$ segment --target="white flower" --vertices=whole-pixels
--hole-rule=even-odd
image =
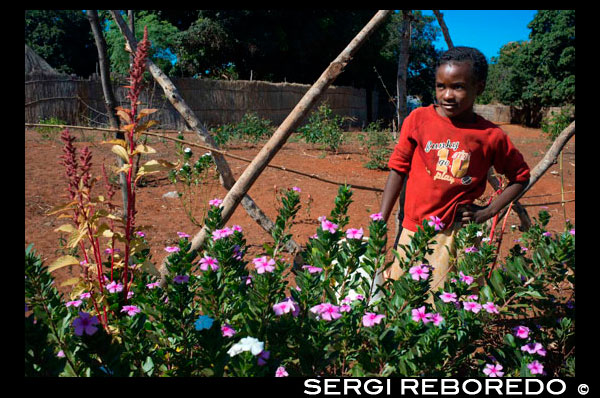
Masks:
[[[232,357],[240,353],[245,351],[249,351],[255,356],[261,353],[264,349],[264,342],[261,342],[257,339],[253,337],[246,337],[241,339],[238,343],[234,344],[228,351],[228,354]]]
[[[476,234],[477,237],[481,237],[483,234],[483,232],[481,231],[477,231]]]
[[[187,147],[184,149],[185,154],[186,153],[190,153],[192,151],[191,148]]]

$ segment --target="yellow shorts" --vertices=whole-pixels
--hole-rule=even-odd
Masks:
[[[429,246],[434,252],[425,257],[433,268],[430,289],[433,293],[438,287],[442,286],[447,279],[449,272],[453,271],[455,262],[451,261],[451,257],[456,259],[456,249],[454,242],[457,233],[460,228],[460,223],[454,223],[451,228],[439,232],[434,236],[435,243]],[[396,249],[399,255],[402,259],[406,259],[405,252],[398,245],[409,245],[414,232],[404,228],[401,233]],[[400,278],[405,272],[400,266],[398,259],[394,257],[394,261],[388,272],[387,277],[396,280]]]

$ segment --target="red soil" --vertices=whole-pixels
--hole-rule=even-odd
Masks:
[[[57,135],[52,139],[44,139],[37,131],[25,131],[25,247],[32,243],[47,265],[60,256],[58,240],[60,235],[54,229],[67,222],[56,215],[45,215],[48,210],[66,201],[66,183],[63,166],[59,165],[59,157],[62,153],[62,143]],[[318,216],[330,214],[337,191],[337,186],[314,179],[267,167],[248,193],[262,210],[274,221],[277,213],[276,190],[300,186],[302,207],[292,228],[293,238],[298,244],[305,244],[309,236],[315,233]],[[389,172],[369,169],[362,166],[369,160],[353,138],[350,144],[343,145],[339,153],[335,155],[302,143],[287,143],[279,152],[271,163],[343,183],[383,188]],[[137,225],[152,226],[146,232],[154,262],[158,264],[165,255],[164,247],[178,241],[177,231],[182,231],[192,236],[200,230],[190,222],[184,211],[180,200],[163,198],[163,194],[176,189],[163,175],[150,176],[147,184],[137,190]],[[552,216],[549,226],[551,232],[563,232],[565,219],[561,203],[559,166],[557,162],[520,200],[533,219],[541,209],[547,209]],[[522,153],[532,169],[541,159],[550,145],[542,130],[512,125],[501,126]],[[92,151],[93,175],[100,176],[103,162],[108,168],[116,162],[108,144],[102,144],[102,132],[84,132],[71,131],[77,138],[75,145],[78,149],[88,145]],[[349,211],[350,227],[368,226],[369,215],[378,211],[382,193],[355,189]],[[240,205],[228,222],[229,226],[237,224],[243,228],[251,255],[260,254],[263,242],[271,242],[270,235],[257,225]],[[566,217],[575,223],[575,138],[565,146],[563,163]],[[519,225],[519,218],[512,212],[508,218],[500,256],[506,254],[520,233],[510,225]],[[151,157],[174,161],[178,158],[172,141],[162,143],[156,138],[151,138],[149,144],[159,152]],[[250,159],[259,152],[261,145],[237,144],[227,150],[232,153]],[[202,194],[204,203],[213,198],[225,198],[226,190],[214,180]],[[229,164],[235,177],[239,177],[248,163],[228,157]],[[77,268],[56,271],[58,283],[79,273]],[[390,222],[389,240],[391,245],[395,226]],[[195,147],[193,161],[205,151]],[[105,194],[101,184],[97,184],[96,194]],[[306,204],[309,194],[313,201],[309,211]],[[120,191],[116,192],[114,202],[120,204]],[[195,142],[195,136],[189,135],[185,139]],[[493,192],[489,185],[484,198]],[[202,210],[199,202],[196,212]]]

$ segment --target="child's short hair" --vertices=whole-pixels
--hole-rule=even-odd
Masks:
[[[470,62],[472,66],[472,70],[475,77],[478,81],[485,83],[487,78],[488,68],[488,64],[484,55],[478,50],[472,47],[456,46],[443,53],[437,63],[436,70],[440,65],[451,63],[452,61],[457,62]]]

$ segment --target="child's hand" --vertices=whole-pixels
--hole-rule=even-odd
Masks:
[[[489,211],[489,207],[484,207],[473,204],[468,204],[464,205],[458,205],[455,221],[460,222],[462,227],[466,226],[468,223],[473,222],[480,224],[492,217]]]

